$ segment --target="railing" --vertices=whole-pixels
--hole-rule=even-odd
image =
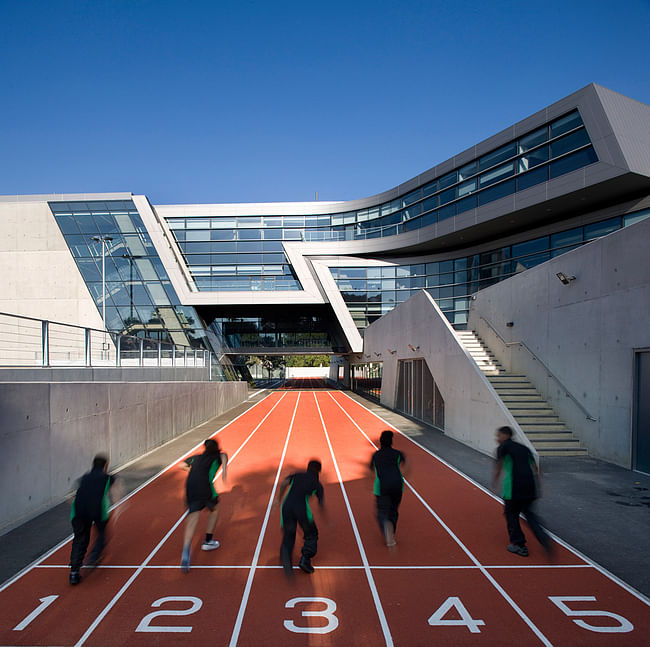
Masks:
[[[209,351],[152,339],[55,322],[6,313],[0,313],[0,366],[5,367],[180,367],[205,367],[212,373],[212,355]]]
[[[502,343],[506,347],[518,346],[524,349],[529,353],[533,360],[538,362],[546,372],[548,376],[552,378],[561,388],[569,399],[573,401],[584,414],[587,420],[592,421],[597,421],[579,401],[573,395],[570,391],[562,382],[534,352],[522,341],[507,342],[490,322],[484,316],[479,317],[494,333]]]

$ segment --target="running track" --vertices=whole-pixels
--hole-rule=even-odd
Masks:
[[[371,473],[367,465],[380,432],[389,425],[341,392],[288,390],[273,393],[214,434],[230,457],[228,484],[217,479],[221,513],[215,534],[223,546],[206,554],[199,549],[199,532],[193,545],[191,573],[182,574],[179,567],[184,515],[183,495],[185,474],[172,465],[132,494],[113,511],[111,539],[101,568],[83,571],[84,579],[78,587],[68,585],[69,541],[60,546],[0,589],[0,645],[113,646],[186,645],[475,645],[638,646],[650,644],[649,601],[559,542],[550,563],[533,539],[527,559],[508,553],[501,504],[494,497],[403,435],[396,435],[395,446],[405,452],[409,469],[395,550],[389,552],[375,523]],[[279,481],[314,457],[322,459],[326,510],[314,510],[321,538],[312,576],[297,571],[288,581],[279,565],[279,511],[271,505]]]

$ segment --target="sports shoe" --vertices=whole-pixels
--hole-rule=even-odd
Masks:
[[[300,561],[299,564],[299,568],[305,572],[306,573],[310,574],[314,572],[314,567],[313,567],[309,558],[303,556]]]
[[[209,551],[214,550],[220,547],[220,542],[216,540],[212,539],[208,541],[204,541],[204,542],[201,547],[203,551]]]
[[[526,558],[529,554],[528,548],[526,546],[522,546],[514,544],[510,544],[506,547],[508,551],[519,555]]]
[[[71,585],[76,585],[80,583],[81,579],[80,572],[77,570],[72,570],[70,573],[69,577],[69,581]]]
[[[187,574],[190,570],[190,553],[189,548],[184,548],[182,553],[181,566],[181,570]]]

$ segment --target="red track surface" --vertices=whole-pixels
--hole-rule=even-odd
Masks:
[[[111,539],[101,568],[83,572],[84,582],[73,588],[67,583],[69,542],[59,548],[0,590],[0,645],[157,645],[200,644],[225,645],[546,645],[649,645],[650,617],[648,602],[560,543],[551,563],[533,540],[527,560],[508,553],[501,503],[405,436],[396,435],[395,446],[406,454],[409,474],[400,514],[397,549],[389,552],[376,525],[369,462],[373,446],[386,423],[341,392],[286,392],[273,394],[216,433],[230,459],[228,484],[216,483],[222,495],[216,535],[223,547],[208,553],[200,551],[198,531],[192,551],[192,572],[183,575],[179,568],[183,523],[184,474],[173,466],[134,493],[113,512]],[[326,509],[314,511],[321,536],[313,576],[299,572],[288,582],[279,566],[279,510],[270,506],[278,481],[316,456],[322,461]]]

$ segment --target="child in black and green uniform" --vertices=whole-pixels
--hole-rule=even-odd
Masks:
[[[71,569],[69,579],[70,583],[76,585],[81,581],[80,570],[89,544],[91,529],[94,523],[97,534],[97,538],[93,546],[89,559],[89,564],[95,566],[99,561],[106,541],[105,534],[111,502],[110,491],[115,482],[115,477],[107,474],[108,460],[104,455],[97,455],[93,460],[92,469],[80,479],[79,486],[72,504],[71,521],[74,533],[71,550],[70,563]]]
[[[323,488],[319,480],[319,475],[321,471],[321,462],[312,459],[308,464],[306,472],[291,474],[284,479],[279,488],[276,505],[282,500],[281,517],[281,524],[283,531],[283,541],[281,547],[281,561],[286,575],[292,575],[292,555],[295,541],[297,527],[298,523],[303,530],[304,540],[299,568],[307,573],[313,573],[314,569],[310,561],[317,553],[318,531],[308,501],[312,495],[316,495],[320,505],[323,506]]]
[[[212,537],[218,515],[218,495],[214,487],[213,482],[220,467],[222,467],[222,480],[226,482],[226,467],[228,458],[226,454],[220,451],[218,443],[213,439],[209,439],[204,442],[205,451],[201,454],[189,457],[181,464],[181,468],[189,472],[186,483],[186,494],[188,509],[188,514],[185,527],[184,540],[181,563],[181,569],[185,572],[190,571],[190,550],[191,542],[195,532],[200,512],[204,508],[208,508],[210,512],[208,517],[205,540],[202,545],[202,550],[207,551],[213,550],[219,547],[220,543]]]

